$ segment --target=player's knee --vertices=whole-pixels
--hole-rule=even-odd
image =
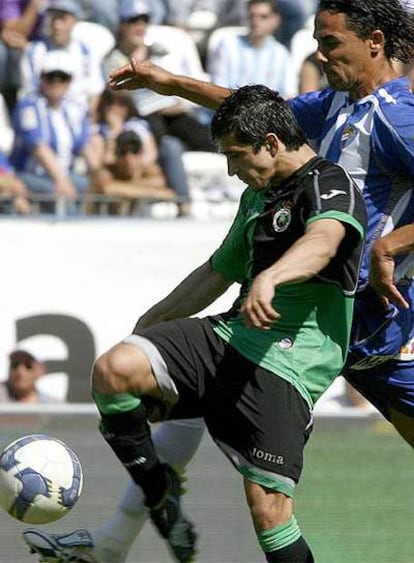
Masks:
[[[293,513],[293,506],[292,499],[283,494],[265,488],[253,483],[246,482],[246,496],[254,526],[256,530],[265,530],[283,524],[291,518]]]
[[[129,346],[121,345],[115,347],[98,358],[94,364],[92,374],[92,386],[94,391],[106,394],[112,394],[127,393],[131,391],[133,385],[137,386],[137,380],[139,380],[140,368],[136,352]]]

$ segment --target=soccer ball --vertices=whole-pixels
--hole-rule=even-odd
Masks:
[[[0,455],[0,505],[11,516],[23,522],[33,524],[42,524],[52,522],[62,517],[72,509],[81,494],[83,483],[83,474],[80,462],[75,453],[64,443],[56,438],[40,434],[25,436],[9,444]]]

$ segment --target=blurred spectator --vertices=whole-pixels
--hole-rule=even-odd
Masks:
[[[275,37],[289,49],[293,35],[304,27],[308,18],[315,12],[316,6],[316,0],[277,0],[283,23],[276,31]]]
[[[309,17],[304,27],[295,33],[291,41],[291,46],[290,50],[291,54],[293,71],[299,82],[300,72],[303,64],[306,58],[316,53],[318,46],[317,40],[313,37],[314,27],[314,17]]]
[[[1,133],[0,138],[0,151],[8,155],[10,153],[12,146],[14,137],[14,133],[13,129],[11,125],[9,111],[6,105],[4,98],[0,92],[0,129]]]
[[[178,199],[177,203],[179,216],[186,216],[190,211],[190,199],[187,178],[182,159],[183,148],[179,140],[167,135],[161,136],[158,146],[147,120],[140,117],[129,92],[119,91],[105,90],[98,107],[98,145],[97,149],[103,156],[103,164],[112,164],[115,159],[115,139],[122,131],[131,130],[138,134],[143,144],[142,160],[144,165],[148,167],[159,164],[166,178],[166,182],[174,191]]]
[[[41,37],[43,16],[45,8],[45,0],[1,0],[0,5],[0,92],[2,92],[6,100],[7,105],[10,111],[14,105],[18,88],[20,87],[20,78],[19,73],[15,71],[18,68],[22,50],[26,47],[28,40],[32,40]]]
[[[195,24],[191,21],[195,14],[207,16],[209,27],[216,26],[244,25],[246,18],[246,4],[247,0],[179,0],[164,0],[166,8],[165,23],[183,27],[187,29]],[[211,15],[215,16],[212,19]]]
[[[95,175],[94,186],[95,190],[99,193],[111,196],[115,196],[120,199],[111,207],[111,212],[122,215],[135,213],[143,200],[170,201],[175,200],[175,194],[167,185],[161,170],[158,166],[154,165],[150,167],[146,166],[143,161],[143,145],[139,136],[133,131],[123,131],[117,137],[115,143],[115,159],[113,163],[107,165]]]
[[[174,0],[164,0],[166,9],[165,18],[165,24],[181,27],[189,32],[195,41],[204,68],[206,68],[206,63],[209,35],[217,28],[228,26],[242,26],[246,25],[246,8],[247,0],[182,0],[178,2]]]
[[[5,154],[0,151],[0,196],[5,196],[8,200],[10,197],[10,201],[0,202],[0,212],[11,213],[15,212],[21,214],[28,214],[31,210],[30,203],[28,197],[29,194],[27,189],[23,182],[16,176]]]
[[[322,65],[319,61],[316,53],[313,53],[306,57],[301,66],[299,73],[299,94],[320,90],[327,87],[328,83]]]
[[[73,29],[80,15],[79,7],[74,0],[55,0],[47,8],[46,35],[45,39],[32,42],[24,51],[21,63],[22,89],[21,94],[26,95],[38,89],[43,62],[48,52],[53,51],[64,51],[70,55],[73,66],[73,74],[69,92],[70,96],[76,100],[88,104],[91,116],[95,115],[99,97],[105,86],[104,79],[98,54],[93,51],[90,46],[73,35]]]
[[[96,22],[104,26],[114,34],[116,34],[119,22],[119,0],[77,0],[82,10],[83,18],[88,21]],[[168,8],[168,0],[150,0],[149,9],[150,9],[151,23],[159,25],[166,23],[166,19]],[[134,0],[128,0],[131,4]],[[180,3],[184,0],[181,0],[177,3]]]
[[[134,130],[141,139],[143,146],[142,158],[145,165],[150,166],[158,161],[159,155],[155,139],[146,120],[140,117],[135,106],[129,91],[116,91],[107,89],[103,92],[98,106],[97,115],[97,148],[102,154],[102,160],[104,165],[114,163],[116,156],[116,139],[120,133],[126,130]]]
[[[176,45],[166,46],[155,42],[147,41],[147,36],[150,11],[147,3],[142,0],[120,0],[120,21],[117,45],[104,61],[105,74],[126,63],[132,57],[141,60],[151,59],[157,64],[173,72],[188,74],[190,66],[187,57],[187,53]],[[133,91],[133,98],[140,115],[146,118],[150,121],[152,129],[157,139],[164,135],[171,135],[180,139],[188,150],[199,151],[213,151],[214,147],[211,141],[209,128],[198,121],[194,115],[194,105],[173,96],[169,97],[161,96],[145,89]]]
[[[88,176],[74,171],[76,156],[82,153],[90,169],[96,170],[97,166],[92,151],[88,150],[89,132],[89,121],[86,107],[70,99],[65,97],[69,88],[73,71],[73,61],[66,51],[49,51],[43,60],[40,75],[39,91],[19,100],[16,105],[13,118],[16,135],[11,161],[17,173],[32,193],[73,200],[86,191],[89,184]],[[42,206],[44,211],[52,211],[56,208],[52,204]]]
[[[8,377],[5,382],[0,383],[0,402],[40,403],[50,402],[54,399],[52,399],[38,390],[36,385],[39,378],[43,376],[46,372],[45,365],[28,352],[23,350],[15,350],[9,356],[9,362]]]
[[[118,0],[76,0],[80,8],[80,12],[83,20],[95,22],[105,27],[113,33],[115,33],[118,25]]]
[[[289,52],[283,45],[274,39],[273,34],[281,24],[281,16],[273,0],[250,0],[247,5],[248,15],[248,30],[246,34],[232,32],[223,36],[216,47],[208,50],[207,59],[207,70],[213,82],[226,87],[235,88],[248,84],[263,84],[279,92],[284,97],[292,96],[296,91],[296,78],[292,73],[292,65]]]

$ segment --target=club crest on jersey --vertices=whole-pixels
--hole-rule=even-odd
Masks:
[[[356,128],[351,125],[347,125],[344,129],[341,136],[341,145],[343,146],[350,141],[356,136],[357,132]]]
[[[283,337],[276,343],[279,348],[283,350],[288,350],[294,347],[294,342],[292,338],[288,337]]]
[[[275,232],[282,232],[286,230],[289,226],[291,222],[292,217],[290,205],[284,202],[279,209],[274,213],[272,223],[273,228]]]

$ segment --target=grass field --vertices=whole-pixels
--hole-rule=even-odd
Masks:
[[[414,520],[414,456],[410,447],[403,442],[386,422],[379,420],[370,422],[350,421],[317,420],[312,438],[306,453],[305,468],[301,485],[298,489],[296,513],[304,533],[311,544],[317,563],[412,563],[414,559],[414,545],[411,540]]]
[[[296,515],[304,534],[311,545],[317,563],[414,563],[414,543],[411,539],[414,520],[414,455],[387,423],[377,419],[328,419],[316,418],[314,433],[305,451],[305,467],[296,498]],[[198,563],[263,563],[263,557],[258,547],[245,503],[240,477],[207,436],[188,469],[188,492],[184,501],[186,510],[196,524],[200,536]],[[126,476],[97,432],[97,418],[90,416],[48,416],[0,418],[0,448],[18,436],[35,432],[48,433],[64,440],[76,450],[83,464],[85,475],[84,491],[78,504],[70,514],[60,521],[45,527],[48,531],[67,532],[80,527],[96,527],[114,512],[118,497],[124,486]],[[34,563],[34,556],[29,556],[20,538],[21,530],[27,527],[0,511],[0,563]],[[172,563],[164,544],[148,524],[131,551],[128,563]]]

